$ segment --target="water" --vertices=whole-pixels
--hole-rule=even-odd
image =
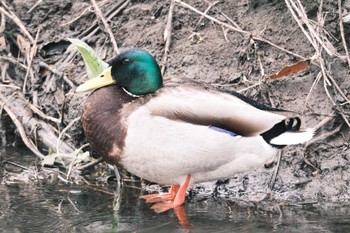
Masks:
[[[13,181],[0,185],[0,232],[164,232],[168,233],[173,232],[350,232],[350,204],[315,203],[311,204],[306,203],[290,206],[277,205],[277,203],[251,203],[240,200],[230,201],[221,199],[196,197],[187,199],[184,206],[189,226],[182,226],[173,210],[162,214],[156,214],[150,209],[150,205],[138,199],[141,190],[137,187],[124,187],[119,199],[115,197],[110,187],[106,186],[101,187],[82,185],[63,185],[45,184],[41,182],[30,182],[26,183]],[[19,157],[24,165],[34,158],[26,151],[10,151],[2,152],[2,158],[18,162]],[[139,186],[135,182],[132,186]],[[120,206],[116,205],[119,200]]]

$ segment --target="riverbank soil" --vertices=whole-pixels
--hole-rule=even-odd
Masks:
[[[235,90],[254,99],[272,106],[300,113],[303,122],[302,127],[315,127],[321,122],[326,122],[317,132],[315,140],[306,145],[287,147],[283,150],[278,172],[273,184],[271,197],[278,201],[313,202],[331,201],[336,202],[350,201],[350,165],[349,130],[350,96],[349,59],[346,55],[346,47],[350,47],[350,23],[345,20],[350,11],[350,1],[343,1],[340,7],[337,1],[319,1],[303,0],[300,5],[294,0],[234,1],[204,1],[194,0],[176,1],[172,10],[172,21],[168,21],[172,1],[140,1],[99,1],[99,7],[106,18],[114,14],[108,24],[119,50],[134,47],[146,49],[155,56],[165,70],[164,76],[168,79],[172,76],[185,77],[219,88]],[[74,121],[61,136],[66,152],[85,143],[79,120],[73,120],[79,117],[87,94],[75,94],[75,88],[86,79],[83,60],[70,45],[67,38],[80,38],[95,49],[102,59],[109,60],[116,54],[116,49],[103,23],[99,20],[90,1],[63,1],[10,0],[1,2],[0,60],[1,68],[1,106],[8,106],[1,114],[7,130],[8,144],[26,136],[43,155],[47,154],[50,146],[42,140],[43,136],[36,138],[36,131],[45,128],[53,130],[56,135]],[[272,167],[237,175],[229,180],[197,185],[190,190],[190,197],[212,195],[224,198],[254,200],[264,195],[277,166],[272,163]],[[279,72],[286,66],[292,66],[290,75],[272,80],[270,76]],[[299,71],[298,62],[311,63]],[[15,112],[20,108],[29,108],[29,113]],[[168,44],[164,39],[164,31],[167,31]],[[206,12],[209,17],[197,12]],[[37,121],[29,124],[31,118]],[[11,139],[10,135],[20,135]],[[39,123],[45,125],[40,129]]]

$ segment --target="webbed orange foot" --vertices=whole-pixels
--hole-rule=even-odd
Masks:
[[[138,198],[143,199],[144,199],[146,203],[151,203],[162,202],[166,202],[174,200],[174,197],[169,193],[165,193],[163,194],[153,194],[143,195]]]
[[[184,202],[185,200],[186,192],[188,185],[189,185],[191,176],[189,175],[188,175],[184,183],[180,186],[172,186],[170,193],[164,197],[168,197],[170,196],[171,198],[167,199],[165,198],[161,198],[161,201],[155,204],[151,207],[156,213],[161,213],[171,209],[174,208],[181,206]],[[160,194],[153,196],[152,195],[149,199],[147,196],[149,195],[145,195],[146,197],[142,196],[143,199],[147,199],[146,202],[148,201],[149,202],[157,200],[160,196]],[[174,198],[172,198],[173,194]]]
[[[144,195],[143,195],[138,198],[143,199],[148,203],[165,202],[174,201],[175,198],[180,187],[179,185],[172,185],[170,189],[169,193],[152,194]]]
[[[175,206],[174,202],[162,203],[164,202],[160,202],[158,203],[157,203],[153,205],[152,205],[151,209],[152,209],[157,213],[161,213],[169,210],[178,206]]]

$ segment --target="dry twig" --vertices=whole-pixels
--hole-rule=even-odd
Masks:
[[[322,76],[322,74],[323,73],[319,72],[310,89],[307,96],[305,101],[304,106],[303,113],[304,111],[308,105],[308,102],[314,89],[318,83]]]
[[[341,128],[343,125],[344,124],[340,124],[340,125],[336,127],[336,128],[331,131],[327,132],[316,137],[306,143],[305,148],[306,148],[311,145],[317,142],[322,141],[323,141],[339,132]]]
[[[43,0],[38,0],[27,12],[27,13],[31,13]]]
[[[5,102],[0,102],[0,103],[4,109],[10,117],[12,121],[15,125],[24,143],[33,153],[39,157],[39,158],[44,159],[45,157],[37,148],[32,141],[32,140],[27,137],[26,133],[22,124],[15,113],[13,113],[9,107],[7,107]]]
[[[2,60],[7,61],[19,66],[24,69],[28,69],[29,68],[25,65],[21,63],[15,59],[9,56],[5,57],[4,56],[0,56],[0,60]]]
[[[63,134],[65,134],[65,132],[77,122],[80,121],[80,117],[76,117],[78,118],[73,119],[62,131],[59,135],[57,142],[56,148],[56,152],[57,154],[61,153],[59,152],[60,150],[60,146],[59,148],[61,141],[61,137],[62,139]]]
[[[8,8],[4,1],[1,1],[1,3],[3,7],[0,7],[0,12],[4,14],[7,17],[13,21],[20,29],[24,35],[26,35],[29,40],[30,40],[31,44],[34,44],[35,42],[34,38],[33,38],[27,30],[26,28],[20,19],[10,10]]]
[[[337,56],[337,54],[336,50],[326,37],[322,36],[322,40],[320,34],[316,33],[315,29],[314,28],[310,23],[309,19],[308,19],[305,11],[300,1],[296,0],[298,2],[296,3],[292,0],[285,0],[287,6],[298,25],[318,53],[319,51],[318,46],[316,42],[331,56]],[[304,29],[303,24],[304,24],[308,27],[309,33]]]
[[[79,170],[84,170],[93,166],[94,166],[99,163],[103,161],[105,159],[101,158],[99,158],[95,160],[82,166],[76,168]]]
[[[44,113],[34,105],[29,102],[23,95],[19,94],[18,93],[19,98],[20,98],[25,102],[27,107],[28,107],[36,114],[43,119],[48,120],[50,121],[58,124],[61,123],[62,119],[58,119],[47,115]]]
[[[215,18],[208,15],[185,3],[180,0],[175,0],[175,2],[197,13],[214,22],[231,30],[234,31],[247,35],[249,35],[252,33],[247,31],[240,29],[242,28],[236,27],[231,25],[220,21]],[[301,59],[305,60],[306,58],[298,54],[292,52],[288,50],[283,48],[284,47],[279,46],[272,42],[259,36],[252,36],[251,38],[258,41],[266,43],[278,49]]]
[[[76,153],[74,160],[70,163],[68,171],[66,177],[67,182],[70,178],[70,177],[73,167],[74,166],[79,154],[82,150],[84,148],[88,146],[90,144],[85,144],[82,146],[73,153]]]
[[[212,3],[209,2],[209,6],[208,7],[204,12],[204,14],[207,14],[211,8],[220,2],[221,1],[216,1]],[[200,24],[204,17],[203,14],[198,21],[197,24],[198,26]]]
[[[161,72],[163,76],[166,68],[167,59],[170,48],[171,41],[172,27],[173,11],[174,13],[175,0],[172,0],[171,3],[169,10],[168,19],[166,27],[164,31],[164,38],[165,44],[164,53],[162,61],[162,67]]]
[[[121,1],[117,4],[106,14],[107,18],[108,22],[109,21],[121,11],[129,4],[131,0],[126,0],[128,1]],[[85,41],[87,39],[96,33],[99,29],[98,24],[98,20],[95,20],[89,28],[88,28],[79,35],[79,38],[83,38],[81,40]]]
[[[0,33],[3,33],[5,31],[6,25],[5,14],[1,13],[1,20],[0,29]]]
[[[32,84],[34,80],[34,75],[31,67],[32,63],[33,60],[36,55],[37,51],[37,42],[39,37],[40,29],[41,28],[39,28],[36,35],[35,40],[33,44],[30,49],[29,54],[30,55],[26,55],[27,57],[27,70],[23,84],[22,88],[22,92],[25,93],[26,89],[27,79],[29,74],[30,74],[32,79]]]
[[[274,184],[276,180],[277,175],[279,170],[281,158],[282,158],[282,151],[279,151],[277,161],[276,167],[273,175],[272,175],[268,188],[270,192],[273,188]]]
[[[348,63],[349,69],[350,67],[350,57],[349,52],[348,50],[346,41],[344,31],[343,21],[342,12],[342,7],[341,5],[342,1],[340,0],[338,0],[338,10],[339,20],[339,24],[340,32],[344,49],[345,50],[346,58]]]
[[[106,19],[103,14],[96,2],[95,0],[91,0],[91,2],[95,10],[95,12],[97,16],[102,22],[105,28],[105,29],[109,35],[111,43],[113,44],[114,51],[118,54],[119,52],[118,46],[116,42],[113,34],[108,24]]]
[[[72,19],[67,22],[61,24],[61,26],[66,26],[73,23],[78,20],[84,15],[88,12],[93,11],[91,8],[93,7],[91,6],[87,7],[79,14],[79,15]],[[105,0],[97,3],[100,7],[102,6],[110,0]],[[97,23],[97,20],[95,20],[92,24],[91,26],[95,25],[96,27]],[[106,13],[107,17],[109,15],[111,11],[110,11]],[[113,12],[113,9],[112,10]]]

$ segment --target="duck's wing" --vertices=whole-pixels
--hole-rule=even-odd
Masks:
[[[268,130],[287,117],[263,110],[256,107],[236,96],[226,93],[198,88],[188,87],[164,87],[144,105],[149,110],[152,115],[165,117],[172,120],[188,122],[193,124],[213,126],[246,136],[258,135]]]
[[[268,111],[278,112],[283,114],[284,115],[295,114],[295,112],[288,110],[277,108],[272,107],[266,104],[259,102],[248,97],[242,94],[230,89],[214,86],[213,85],[200,83],[194,80],[188,78],[178,77],[171,77],[173,78],[165,79],[165,86],[170,87],[176,87],[185,85],[195,87],[201,88],[205,88],[207,90],[215,91],[225,93],[233,96],[238,98],[247,103],[261,110]]]

